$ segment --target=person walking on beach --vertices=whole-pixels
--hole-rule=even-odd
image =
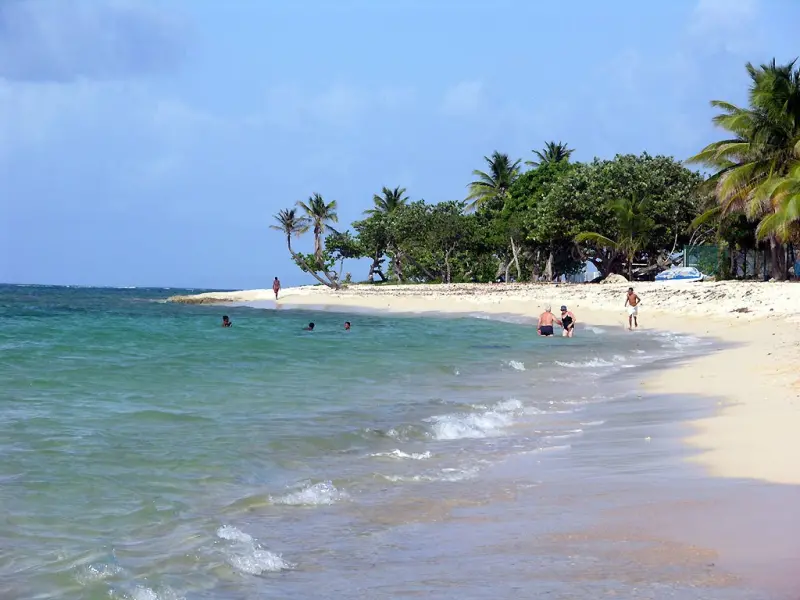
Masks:
[[[272,288],[275,295],[275,299],[277,302],[278,298],[279,292],[281,288],[281,284],[279,279],[275,276]]]
[[[561,305],[561,318],[555,321],[563,328],[562,337],[573,337],[576,320],[574,314],[570,311],[568,311],[566,305]]]
[[[551,308],[549,305],[545,307],[545,311],[539,317],[537,329],[538,335],[548,337],[553,336],[554,334],[553,324],[555,320],[555,315],[551,312]]]
[[[221,326],[224,327],[231,327],[232,323],[227,315],[222,316],[222,322]]]
[[[637,294],[634,291],[632,287],[630,287],[627,292],[625,306],[627,309],[629,320],[629,325],[628,329],[631,330],[635,327],[638,328],[638,307],[641,301]]]

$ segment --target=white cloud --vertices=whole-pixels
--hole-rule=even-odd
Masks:
[[[469,116],[475,114],[481,107],[483,103],[483,84],[478,81],[463,81],[451,87],[445,92],[441,105],[441,111],[445,116],[460,117]]]
[[[698,0],[692,12],[687,29],[690,35],[703,45],[713,50],[721,50],[734,54],[745,54],[752,52],[754,48],[759,46],[760,31],[757,25],[758,19],[760,13],[759,0]]]

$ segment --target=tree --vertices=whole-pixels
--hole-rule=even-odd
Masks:
[[[398,187],[391,189],[383,186],[381,195],[375,194],[373,197],[374,208],[364,211],[368,215],[389,215],[400,206],[404,205],[408,202],[408,198],[405,194],[407,189]]]
[[[735,211],[742,213],[752,220],[767,220],[766,226],[760,229],[770,240],[772,275],[777,279],[786,279],[786,270],[781,242],[774,227],[782,219],[769,217],[779,209],[775,201],[786,196],[773,193],[792,170],[800,157],[800,70],[795,68],[795,61],[779,66],[774,59],[769,63],[756,67],[747,62],[746,69],[751,80],[748,108],[741,108],[724,101],[712,101],[712,105],[721,111],[712,121],[730,133],[730,137],[709,145],[689,160],[706,166],[716,171],[712,179],[723,217]]]
[[[339,262],[339,268],[337,274],[337,281],[341,282],[341,276],[345,259],[356,259],[366,256],[365,250],[359,239],[355,237],[348,231],[344,232],[336,232],[332,233],[325,238],[325,253],[335,262]]]
[[[323,264],[323,253],[322,236],[328,231],[334,231],[329,224],[338,222],[338,216],[336,212],[337,204],[335,200],[326,203],[320,194],[316,193],[309,197],[307,202],[298,201],[297,206],[303,209],[309,222],[313,228],[314,240],[314,255],[318,267],[321,268]]]
[[[756,235],[759,240],[773,238],[784,244],[797,238],[800,227],[800,163],[797,163],[787,177],[778,179],[771,183],[764,192],[773,208],[773,212],[762,219],[756,230]]]
[[[475,170],[471,173],[478,179],[468,185],[469,193],[466,199],[468,209],[473,210],[486,203],[496,200],[504,199],[510,188],[519,176],[520,159],[512,162],[508,155],[494,151],[490,157],[483,156],[489,167],[488,172]]]
[[[297,210],[293,208],[281,210],[273,217],[277,223],[269,228],[279,231],[286,235],[287,247],[290,254],[295,262],[303,271],[308,272],[320,283],[333,288],[338,289],[339,285],[330,278],[325,270],[326,280],[316,272],[321,268],[313,269],[311,267],[312,263],[318,267],[323,264],[324,257],[313,255],[314,261],[309,261],[308,258],[293,250],[291,243],[293,237],[297,238],[308,231],[310,227],[310,223],[308,218],[297,214]]]
[[[407,204],[406,188],[397,187],[393,189],[383,187],[380,195],[376,194],[373,197],[374,208],[364,211],[368,216],[377,220],[388,218],[399,208]],[[370,282],[374,273],[379,273],[383,281],[383,275],[380,271],[380,265],[384,256],[388,251],[391,255],[391,267],[399,281],[403,280],[402,264],[397,255],[394,244],[389,236],[384,235],[384,245],[373,257],[373,264],[370,270]]]
[[[629,281],[633,279],[633,263],[635,255],[647,245],[649,235],[656,224],[647,214],[648,207],[646,201],[634,197],[612,201],[609,207],[616,218],[619,235],[617,239],[613,240],[603,234],[595,232],[580,232],[575,239],[576,243],[589,242],[612,250],[623,255],[627,262],[627,269]]]
[[[595,160],[588,164],[576,164],[550,188],[549,192],[537,203],[531,216],[532,235],[543,242],[554,241],[555,248],[562,252],[567,244],[576,249],[582,261],[591,261],[604,277],[618,269],[620,256],[613,249],[596,245],[575,244],[574,238],[581,232],[597,232],[615,241],[621,235],[614,212],[610,209],[612,201],[634,195],[638,198],[648,198],[648,215],[655,223],[647,238],[647,243],[640,251],[636,261],[647,264],[640,275],[652,273],[671,264],[671,255],[690,239],[689,225],[699,213],[702,177],[686,168],[670,157],[645,155],[618,155],[612,160]]]
[[[571,156],[575,149],[569,149],[567,144],[560,142],[556,143],[551,141],[546,143],[545,148],[541,151],[533,150],[539,161],[526,161],[525,164],[534,168],[546,165],[563,162],[569,162]]]

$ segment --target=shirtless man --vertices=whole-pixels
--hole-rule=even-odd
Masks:
[[[275,295],[275,297],[276,301],[277,301],[280,289],[281,289],[281,285],[280,281],[277,276],[276,278],[275,276],[272,288]]]
[[[561,318],[555,321],[563,328],[562,337],[573,337],[576,320],[574,314],[570,311],[568,311],[566,305],[561,305]]]
[[[539,317],[537,329],[538,335],[548,337],[554,335],[553,325],[555,321],[555,315],[551,312],[551,308],[549,305],[545,307],[545,311]]]
[[[222,317],[222,327],[232,327],[232,323],[227,315],[226,315]]]
[[[636,294],[631,286],[628,290],[626,297],[625,306],[627,309],[629,317],[629,325],[628,329],[632,330],[634,326],[638,329],[638,306],[641,301],[637,294]]]

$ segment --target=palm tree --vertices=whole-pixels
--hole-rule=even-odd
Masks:
[[[373,197],[374,208],[366,210],[365,214],[378,218],[391,216],[400,206],[405,206],[409,199],[406,195],[406,189],[398,186],[393,189],[383,187],[380,195],[376,193]],[[370,269],[368,278],[371,282],[375,273],[384,279],[379,267],[383,261],[383,256],[388,249],[391,260],[390,266],[398,280],[403,281],[402,265],[396,245],[392,239],[387,236],[386,241],[386,247],[377,249]]]
[[[594,232],[583,232],[578,234],[575,239],[577,243],[590,242],[625,256],[627,263],[628,279],[632,280],[632,267],[635,256],[646,244],[648,240],[648,235],[654,226],[653,220],[646,213],[648,203],[644,200],[637,200],[635,196],[628,199],[619,199],[611,202],[609,207],[616,217],[619,234],[618,240],[614,240],[602,234]]]
[[[307,202],[298,201],[296,205],[304,211],[307,219],[313,228],[314,240],[314,256],[320,266],[323,262],[322,235],[328,231],[334,231],[330,224],[338,222],[338,216],[336,212],[337,204],[335,200],[326,203],[320,194],[316,193],[309,197]]]
[[[508,155],[494,151],[490,157],[484,156],[484,160],[488,163],[489,167],[488,173],[478,170],[474,170],[472,175],[479,178],[468,185],[469,193],[466,199],[468,203],[467,209],[473,210],[489,201],[505,198],[510,188],[519,176],[520,159],[512,163]]]
[[[783,243],[789,242],[796,237],[800,228],[800,161],[794,165],[788,176],[775,181],[765,192],[774,211],[762,219],[756,230],[756,236],[759,240],[774,238]]]
[[[800,159],[800,70],[795,69],[795,61],[779,66],[774,59],[771,63],[755,67],[749,62],[746,67],[751,80],[748,108],[742,108],[723,101],[713,101],[711,105],[721,110],[713,119],[714,123],[732,134],[729,138],[711,144],[688,160],[714,169],[716,173],[710,180],[714,185],[722,216],[739,211],[752,220],[769,220],[761,230],[770,240],[773,276],[778,279],[785,278],[782,247],[775,227],[780,221],[770,217],[780,208],[774,203],[785,196],[781,184]]]
[[[278,225],[270,225],[270,229],[281,231],[286,235],[287,247],[291,255],[295,256],[291,243],[292,237],[296,238],[309,230],[309,222],[307,218],[297,214],[297,210],[294,208],[290,209],[281,209],[274,217]]]
[[[397,187],[393,189],[383,187],[380,195],[376,194],[373,197],[374,208],[364,211],[368,215],[389,215],[394,212],[397,208],[407,203],[408,198],[405,194],[406,188]]]
[[[575,149],[569,149],[567,144],[560,142],[557,143],[552,141],[545,144],[545,148],[541,151],[534,150],[533,152],[537,155],[539,161],[526,161],[525,164],[532,167],[537,167],[564,161],[569,162],[571,156]]]
[[[297,238],[308,231],[310,227],[310,222],[308,218],[297,214],[295,207],[290,209],[282,209],[273,217],[278,224],[270,225],[270,229],[280,231],[286,235],[287,247],[293,260],[305,271],[310,273],[319,283],[335,289],[339,288],[339,284],[331,280],[326,281],[318,275],[317,271],[309,266],[303,257],[293,250],[291,243],[293,237]]]

